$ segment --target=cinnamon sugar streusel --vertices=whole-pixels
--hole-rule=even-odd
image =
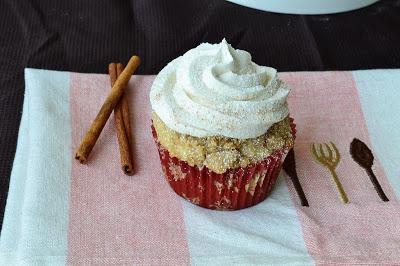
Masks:
[[[186,162],[191,166],[203,167],[204,166],[217,173],[223,173],[227,170],[239,167],[245,167],[250,164],[264,159],[276,150],[285,147],[292,147],[294,142],[293,137],[291,133],[290,122],[288,117],[272,126],[267,133],[255,138],[245,139],[238,139],[219,136],[199,137],[195,137],[179,133],[167,127],[161,119],[153,112],[152,115],[153,125],[156,131],[158,140],[162,146],[168,150],[171,155]]]

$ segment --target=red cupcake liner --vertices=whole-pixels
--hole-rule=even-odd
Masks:
[[[263,160],[243,168],[241,167],[229,170],[222,174],[218,174],[205,167],[201,168],[194,166],[190,166],[186,162],[171,156],[167,150],[159,142],[154,128],[152,125],[152,133],[158,148],[162,169],[165,176],[173,190],[179,195],[192,203],[208,209],[223,210],[237,210],[253,206],[265,200],[271,191],[277,179],[281,169],[283,161],[288,151],[292,147],[285,147],[276,151]],[[291,123],[292,134],[295,138],[296,129],[292,118]]]

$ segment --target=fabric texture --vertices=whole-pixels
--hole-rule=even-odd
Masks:
[[[108,122],[90,156],[90,163],[84,166],[76,162],[72,163],[71,184],[71,198],[68,255],[68,262],[75,265],[86,263],[109,264],[161,265],[166,263],[172,265],[181,265],[190,263],[181,203],[179,197],[170,197],[170,190],[163,179],[159,178],[160,165],[156,148],[150,130],[151,111],[149,103],[148,93],[154,76],[136,76],[131,81],[128,88],[129,106],[134,139],[134,176],[130,177],[123,174],[120,164],[119,151],[116,147],[117,142],[113,116]],[[97,113],[110,88],[109,77],[105,75],[71,74],[70,104],[73,148],[78,146],[88,126]],[[93,227],[94,222],[97,226]]]
[[[349,152],[351,141],[355,138],[362,140],[370,147],[374,147],[371,143],[366,123],[358,95],[358,91],[351,72],[310,72],[303,75],[301,84],[297,73],[283,73],[282,78],[293,88],[293,94],[289,101],[290,110],[297,122],[298,136],[295,147],[297,170],[303,180],[303,186],[308,196],[310,208],[297,208],[308,250],[317,263],[361,263],[366,262],[365,254],[368,254],[368,262],[395,263],[398,259],[397,253],[400,229],[399,223],[400,217],[398,211],[400,206],[392,187],[380,163],[380,158],[376,155],[373,168],[390,201],[382,202],[373,187],[365,170],[353,161]],[[331,179],[331,174],[326,168],[315,162],[310,150],[311,143],[328,143],[333,142],[336,146],[340,154],[340,160],[336,172],[349,199],[350,204],[343,204]],[[385,120],[390,118],[386,116],[375,116],[375,119]],[[379,87],[389,90],[382,82]],[[398,232],[396,237],[392,237],[392,232]],[[340,86],[341,92],[335,89]]]
[[[70,153],[71,141],[69,102],[69,74],[65,72],[51,72],[40,70],[32,71],[28,69],[25,73],[26,88],[23,117],[23,122],[20,129],[20,141],[18,145],[18,153],[15,159],[15,167],[12,173],[13,177],[10,187],[10,194],[8,198],[6,222],[1,234],[0,249],[0,265],[7,265],[25,264],[30,265],[64,265],[66,260],[66,250],[70,183],[71,161]]]
[[[257,264],[272,265],[381,264],[395,265],[400,263],[400,255],[397,251],[400,238],[399,169],[399,152],[395,148],[399,119],[391,114],[399,110],[395,103],[399,100],[396,85],[400,79],[400,70],[378,70],[343,72],[280,72],[280,76],[292,89],[288,104],[298,129],[295,149],[297,172],[310,206],[302,207],[290,179],[283,171],[270,196],[263,202],[253,207],[239,211],[225,212],[204,209],[187,202],[174,193],[163,176],[150,130],[150,108],[148,95],[154,76],[135,75],[129,83],[127,93],[129,100],[134,140],[135,162],[135,176],[124,176],[119,165],[118,148],[113,118],[108,121],[86,165],[82,165],[72,159],[74,150],[98,110],[110,87],[107,75],[74,73],[27,69],[25,73],[27,87],[17,150],[11,178],[10,191],[0,241],[0,265],[74,265],[91,264],[110,265],[131,264],[154,265],[253,265]],[[347,205],[341,202],[329,171],[315,161],[310,151],[310,143],[334,142],[341,156],[336,172],[350,200]],[[370,147],[375,157],[373,169],[390,202],[382,202],[364,170],[353,161],[349,153],[349,145],[353,138],[359,138]]]
[[[400,171],[399,167],[400,157],[397,147],[400,147],[400,119],[398,115],[400,112],[400,103],[399,105],[400,93],[399,87],[400,81],[400,77],[397,70],[377,70],[375,71],[354,71],[353,74],[359,92],[360,100],[367,126],[370,134],[370,138],[374,146],[376,154],[385,170],[386,174],[392,185],[392,187],[399,198],[400,196]]]
[[[281,71],[329,70],[345,70],[377,68],[400,68],[400,33],[399,0],[383,0],[366,8],[346,13],[316,16],[285,15],[259,11],[239,6],[223,0],[181,0],[73,1],[31,0],[24,1],[1,0],[0,6],[0,122],[0,225],[2,220],[12,163],[16,146],[24,92],[24,68],[28,67],[88,73],[106,73],[108,62],[126,62],[133,53],[140,55],[143,63],[139,69],[140,74],[157,74],[160,69],[173,59],[202,42],[219,42],[225,37],[235,47],[249,51],[257,64],[273,66]]]

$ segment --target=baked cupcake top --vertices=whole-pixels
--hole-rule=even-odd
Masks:
[[[271,126],[287,117],[289,113],[286,101],[290,89],[277,78],[277,74],[274,68],[258,65],[251,61],[251,56],[248,52],[234,48],[223,39],[221,43],[215,44],[204,43],[172,61],[157,75],[151,88],[150,99],[153,110],[166,126],[179,133],[197,137],[222,136],[230,138],[245,139],[258,137],[266,133]]]
[[[229,169],[234,169],[240,167],[245,167],[253,163],[263,160],[277,150],[284,149],[289,149],[293,147],[294,141],[289,117],[273,125],[267,132],[267,133],[255,138],[243,139],[230,138],[221,136],[195,137],[188,135],[179,133],[167,127],[153,111],[152,116],[153,126],[157,135],[157,141],[161,144],[160,147],[167,150],[170,155],[186,162],[191,166],[196,166],[200,168],[205,166],[209,169],[217,173],[223,173]]]

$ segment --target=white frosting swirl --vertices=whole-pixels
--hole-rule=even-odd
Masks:
[[[278,79],[274,68],[260,66],[251,61],[251,56],[248,52],[241,50],[236,50],[224,40],[219,44],[204,43],[172,61],[157,75],[151,88],[150,99],[153,110],[168,127],[180,133],[198,137],[221,135],[227,137],[244,139],[257,137],[265,133],[271,125],[284,119],[289,113],[287,106],[286,99],[290,90],[285,84]]]

